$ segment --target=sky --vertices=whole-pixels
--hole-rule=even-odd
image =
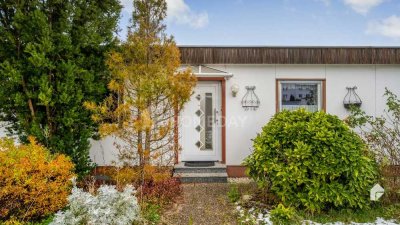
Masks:
[[[400,0],[167,0],[167,17],[165,22],[167,26],[167,33],[174,37],[178,45],[228,45],[251,46],[390,46],[400,46]],[[119,24],[121,31],[118,35],[124,40],[132,11],[132,0],[121,0],[123,7],[122,16]]]

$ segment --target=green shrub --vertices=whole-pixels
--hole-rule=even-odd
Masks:
[[[230,202],[234,203],[238,201],[240,198],[240,194],[237,186],[236,185],[232,185],[230,188],[230,189],[227,194],[230,201]]]
[[[385,89],[386,105],[385,113],[379,116],[371,116],[357,107],[350,107],[350,116],[345,120],[350,126],[355,128],[360,135],[374,153],[377,161],[383,165],[381,166],[392,165],[400,165],[400,98],[388,89]]]
[[[400,182],[396,181],[396,176],[400,176],[395,172],[398,170],[396,165],[400,165],[400,97],[396,95],[386,88],[385,91],[384,97],[386,97],[386,107],[383,115],[371,116],[358,107],[351,107],[349,117],[347,117],[345,121],[349,126],[354,128],[367,144],[375,156],[375,160],[379,163],[382,179],[381,183],[385,189],[385,194],[382,199],[383,202],[388,203],[400,203]]]
[[[144,203],[142,206],[142,215],[145,221],[149,224],[158,224],[161,218],[161,206],[159,205],[154,204],[150,203]]]
[[[276,208],[270,211],[271,219],[271,220],[273,223],[274,224],[280,225],[293,224],[300,224],[300,220],[298,215],[296,213],[295,209],[292,207],[285,207],[284,205],[280,204],[276,207]]]
[[[271,190],[284,204],[302,208],[312,211],[320,211],[331,207],[340,208],[344,207],[357,208],[362,208],[368,205],[369,190],[377,180],[377,165],[371,158],[365,145],[359,136],[355,133],[337,117],[323,112],[311,113],[301,109],[296,111],[284,111],[276,114],[257,136],[254,141],[254,152],[246,159],[245,163],[248,168],[249,175],[262,184],[268,184]]]

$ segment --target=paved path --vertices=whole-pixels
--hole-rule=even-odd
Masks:
[[[233,225],[237,224],[235,215],[234,214],[234,206],[230,204],[227,195],[230,185],[226,183],[217,183],[213,184],[183,184],[183,196],[168,210],[163,215],[161,224],[170,225]]]

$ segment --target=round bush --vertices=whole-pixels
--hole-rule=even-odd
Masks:
[[[377,167],[361,138],[337,117],[323,112],[311,113],[302,109],[295,111],[284,111],[276,114],[257,136],[254,141],[254,152],[245,160],[245,164],[248,168],[249,175],[262,184],[269,185],[270,190],[279,197],[284,204],[306,209],[312,211],[319,211],[333,207],[338,208],[362,208],[368,205],[369,199],[369,191],[377,180]]]
[[[30,144],[24,145],[15,145],[11,139],[0,139],[0,220],[5,220],[12,218],[23,221],[45,217],[63,208],[67,203],[67,198],[71,189],[71,179],[73,175],[73,165],[69,158],[62,155],[53,156],[43,146],[39,145],[32,139]]]

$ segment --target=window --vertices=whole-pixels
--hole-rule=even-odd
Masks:
[[[320,80],[277,80],[278,95],[277,104],[278,108],[277,111],[288,110],[295,110],[299,108],[304,108],[310,112],[314,112],[323,109],[323,90],[323,86],[324,81]]]

